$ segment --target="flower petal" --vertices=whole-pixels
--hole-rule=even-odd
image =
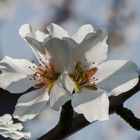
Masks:
[[[93,27],[91,26],[93,25],[87,24],[82,26],[81,26],[74,36],[72,37],[77,43],[81,43],[88,33],[93,33],[94,31]]]
[[[31,137],[31,133],[23,132],[20,131],[24,128],[23,127],[21,123],[13,123],[12,116],[10,114],[6,114],[0,117],[0,135],[1,135],[6,138],[10,138],[13,139],[18,140],[22,138],[30,139]]]
[[[15,118],[21,121],[24,121],[32,119],[36,116],[42,111],[44,110],[47,105],[49,98],[49,96],[47,92],[42,89],[41,89],[27,93],[23,95],[19,98],[13,114],[14,118]]]
[[[15,59],[7,56],[1,61],[0,62],[0,69],[2,70],[2,74],[0,74],[0,87],[8,90],[12,92],[22,92],[26,90],[31,87],[32,87],[33,83],[33,81],[29,80],[30,79],[26,76],[29,75],[30,75],[34,73],[29,67],[32,67],[36,65],[32,63],[27,60],[23,59]]]
[[[19,33],[22,38],[24,38],[24,39],[29,45],[33,50],[37,57],[40,63],[40,59],[42,59],[45,63],[46,59],[45,54],[43,47],[43,42],[47,37],[48,39],[48,35],[40,32],[41,31],[37,31],[36,33],[36,37],[35,35],[33,35],[31,28],[29,24],[25,24],[21,26],[19,30]]]
[[[31,139],[31,133],[27,132],[14,131],[10,131],[9,129],[9,132],[5,132],[5,131],[1,133],[0,133],[3,137],[12,139],[16,140],[20,140],[21,138],[30,139]]]
[[[100,89],[96,90],[92,90],[85,88],[81,88],[81,89],[80,93],[74,93],[73,96],[72,103],[73,107],[76,107],[80,105],[81,104],[88,102],[97,98],[103,94],[104,92],[104,91]]]
[[[1,124],[1,123],[6,122],[6,123],[12,120],[12,116],[8,114],[4,114],[6,115],[0,116],[0,126]]]
[[[43,42],[47,40],[48,38],[49,40],[49,35],[42,32],[38,30],[35,32],[35,36],[36,40],[40,41],[38,42]]]
[[[69,63],[67,68],[67,72],[70,73],[72,73],[74,71],[75,65],[74,65],[77,55],[76,51],[78,50],[75,48],[79,46],[78,45],[73,39],[66,37],[64,39],[63,37],[63,42],[66,47],[68,48],[69,54]]]
[[[115,93],[113,94],[115,95],[119,95],[119,94],[127,91],[133,88],[138,82],[138,77],[137,68],[136,64],[131,61],[121,60],[110,60],[112,61],[108,61],[100,65],[99,64],[98,70],[95,75],[96,78],[98,78],[97,85],[97,87],[101,88],[109,92]]]
[[[47,27],[47,28],[49,32],[50,35],[55,38],[55,37],[58,38],[62,39],[64,37],[69,37],[68,33],[66,32],[68,31],[66,31],[58,25],[53,23],[51,24]]]
[[[60,107],[66,103],[68,101],[72,99],[72,94],[68,91],[62,87],[62,84],[59,78],[55,83],[54,81],[54,84],[50,92],[50,105],[52,109],[56,110],[60,110]]]
[[[67,73],[62,73],[60,77],[61,82],[64,88],[70,92],[70,93],[74,93],[73,92],[75,86],[75,83],[72,81]]]
[[[105,29],[101,29],[99,30],[95,33],[91,33],[87,35],[83,41],[77,46],[74,52],[75,52],[75,55],[74,60],[77,62],[82,62],[82,64],[86,65],[90,65],[94,63],[97,65],[98,64],[104,61],[105,60],[106,60],[108,48],[108,45],[106,44],[107,36],[107,31]]]
[[[107,120],[109,117],[109,103],[107,95],[103,92],[105,91],[99,90],[98,91],[88,90],[83,88],[81,93],[77,94],[74,94],[74,96],[72,102],[72,106],[73,106],[75,111],[80,114],[83,114],[88,121],[91,122],[98,120],[103,121],[103,120]]]
[[[53,65],[57,72],[63,72],[67,67],[69,63],[69,50],[67,46],[65,46],[65,44],[62,40],[55,38],[51,39],[46,43],[45,49],[46,55],[47,57],[48,55],[47,59],[48,58],[50,63]]]

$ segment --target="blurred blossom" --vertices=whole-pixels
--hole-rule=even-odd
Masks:
[[[14,14],[16,10],[17,4],[17,0],[0,0],[0,11],[1,9],[0,16],[0,21],[4,21],[13,16],[14,16]]]
[[[10,114],[6,114],[2,116],[0,116],[0,135],[1,135],[6,138],[10,138],[16,140],[18,140],[22,138],[29,139],[31,138],[31,133],[25,132],[20,131],[24,128],[23,127],[21,123],[14,123],[13,119],[12,121],[12,116]]]
[[[73,7],[72,6],[72,11],[75,12],[76,17],[80,20],[84,22],[92,23],[97,26],[105,25],[107,23],[107,19],[111,5],[111,0],[105,0],[107,1],[101,0],[74,0]]]
[[[110,38],[110,40],[109,40],[111,44],[110,45],[122,48],[127,48],[130,46],[135,46],[135,44],[134,43],[138,41],[138,37],[140,32],[139,28],[140,29],[139,25],[140,21],[139,17],[140,13],[140,10],[137,9],[139,9],[138,6],[140,3],[138,0],[137,1],[129,0],[130,1],[122,0],[114,0],[114,2],[112,4],[112,9],[110,15],[108,25],[109,23]]]
[[[48,8],[50,6],[61,7],[63,3],[65,0],[31,0],[32,5],[33,5],[39,8]]]

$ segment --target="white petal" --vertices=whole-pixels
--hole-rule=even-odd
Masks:
[[[0,126],[5,126],[13,123],[12,116],[10,114],[6,114],[0,117]]]
[[[28,35],[30,35],[28,34],[32,35],[31,30],[31,28],[29,24],[25,24],[21,26],[19,30],[19,34],[24,38]]]
[[[18,140],[22,138],[26,138],[27,139],[31,138],[31,134],[30,133],[22,132],[20,131],[24,128],[23,127],[21,123],[13,123],[13,122],[12,118],[10,114],[6,114],[0,117],[0,135],[1,135],[6,138],[9,138]]]
[[[108,48],[108,45],[106,44],[107,36],[107,31],[105,29],[101,29],[96,32],[97,33],[92,33],[88,34],[82,42],[82,43],[79,44],[76,48],[74,52],[76,53],[75,56],[77,56],[73,59],[77,62],[82,62],[82,64],[86,65],[90,65],[94,63],[97,65],[98,64],[104,61],[105,60],[106,60]]]
[[[54,39],[50,39],[46,44],[45,48],[46,56],[48,56],[49,60],[50,58],[49,62],[53,65],[57,72],[63,72],[67,67],[69,63],[69,50],[67,46],[66,47],[63,41],[59,39],[53,38]]]
[[[21,138],[30,139],[31,139],[31,133],[25,132],[16,131],[11,133],[10,132],[4,135],[6,136],[4,137],[8,137],[15,140],[20,140]]]
[[[38,30],[35,32],[35,36],[36,38],[39,42],[43,42],[47,40],[45,39],[48,39],[49,35],[42,32]]]
[[[8,122],[12,120],[12,119],[11,115],[7,114],[6,114],[0,117],[0,124],[4,122]]]
[[[30,139],[31,137],[31,133],[26,132],[14,131],[9,131],[11,130],[7,131],[5,130],[4,132],[0,132],[0,136],[1,135],[6,138],[10,138],[16,140],[20,140],[21,138]]]
[[[96,98],[92,98],[88,101],[80,104],[76,107],[74,109],[77,113],[82,114],[83,114],[88,121],[91,122],[98,120],[101,121],[108,120],[109,118],[109,103],[108,98],[106,94],[101,94],[103,95],[99,94],[101,95]],[[89,93],[88,95],[88,92],[87,92],[88,96],[90,94],[95,94],[93,93]],[[77,97],[78,99],[78,96]]]
[[[14,59],[7,56],[1,61],[0,62],[0,69],[2,70],[2,74],[0,74],[0,87],[8,90],[12,92],[22,92],[26,90],[32,86],[33,85],[33,81],[29,80],[30,79],[26,76],[29,75],[30,75],[34,73],[34,71],[33,71],[28,67],[32,67],[36,65],[34,64],[33,64],[27,60],[23,59]],[[15,86],[20,86],[20,88],[18,87]]]
[[[63,86],[59,78],[55,83],[54,81],[54,84],[50,92],[50,105],[52,109],[56,110],[60,110],[60,107],[66,103],[68,101],[72,99],[72,94],[70,92],[63,88]]]
[[[63,73],[62,75],[61,73],[60,79],[63,86],[63,87],[71,93],[73,93],[74,87],[75,87],[75,83],[72,81],[67,73]]]
[[[22,130],[23,129],[23,125],[20,123],[14,123],[16,124],[12,124],[8,125],[8,129],[9,128],[12,130]]]
[[[98,78],[97,85],[99,87],[109,92],[115,93],[113,94],[115,95],[119,95],[119,94],[127,91],[133,88],[138,82],[138,78],[137,67],[134,62],[123,60],[111,60],[113,61],[108,61],[100,65],[99,65],[97,73],[95,75],[96,78]]]
[[[47,28],[51,36],[54,37],[62,39],[64,37],[68,37],[68,33],[62,28],[58,25],[53,23],[51,24],[47,27]]]
[[[80,92],[81,93],[74,93],[73,96],[72,103],[73,107],[75,107],[79,106],[79,105],[93,100],[97,98],[103,94],[104,92],[104,91],[100,89],[96,90],[91,90],[86,88],[82,88]]]
[[[64,39],[63,37],[63,42],[68,49],[69,51],[69,55],[67,57],[69,56],[69,63],[67,68],[67,72],[70,73],[72,73],[75,67],[74,65],[77,55],[76,51],[78,50],[74,48],[78,47],[78,45],[73,39],[66,37]]]
[[[35,82],[35,81],[29,79],[29,77],[25,78],[19,80],[15,82],[13,82],[5,89],[11,92],[12,93],[17,93],[15,94],[20,93],[22,93],[34,86]]]
[[[73,39],[78,43],[81,43],[88,33],[93,33],[94,31],[93,27],[91,26],[93,25],[87,24],[82,26],[81,26],[74,36],[73,35]]]
[[[29,45],[33,50],[37,57],[40,62],[40,58],[41,59],[44,61],[46,61],[45,54],[43,47],[43,41],[49,36],[47,35],[42,35],[44,34],[40,32],[36,32],[36,36],[34,35],[33,34],[31,28],[29,24],[25,24],[21,26],[19,30],[19,33],[22,38],[24,38],[24,39]],[[43,38],[41,39],[39,38],[41,37],[43,36]],[[41,42],[39,41],[41,40]]]
[[[47,105],[49,98],[49,96],[47,92],[42,89],[38,89],[40,90],[33,91],[25,94],[21,96],[18,100],[17,104],[15,108],[14,115],[13,113],[14,118],[15,118],[21,121],[25,121],[31,119],[32,119],[36,116],[42,111],[44,110]]]

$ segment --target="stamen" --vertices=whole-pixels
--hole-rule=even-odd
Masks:
[[[79,61],[75,66],[75,72],[72,74],[70,74],[70,78],[75,82],[75,92],[80,90],[81,88],[82,87],[89,88],[93,90],[97,90],[97,88],[95,82],[95,81],[99,80],[98,79],[94,77],[95,73],[97,72],[97,68],[92,68],[87,70],[83,70],[82,67],[82,65]],[[87,65],[83,65],[84,67]]]
[[[35,87],[43,87],[45,86],[47,90],[48,88],[49,92],[52,86],[54,81],[59,77],[60,73],[57,73],[53,67],[53,66],[49,64],[47,65],[40,65],[36,67],[36,66],[29,67],[27,68],[31,69],[34,73],[30,79],[30,80],[34,80],[35,82],[34,88]],[[40,60],[43,62],[41,59]]]

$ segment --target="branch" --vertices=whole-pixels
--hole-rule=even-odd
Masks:
[[[127,118],[123,115],[122,115],[121,111],[120,106],[123,106],[124,102],[139,91],[140,91],[140,78],[139,76],[139,81],[137,85],[132,89],[119,95],[120,96],[110,96],[109,99],[110,105],[109,110],[109,114],[117,113],[119,115],[125,120],[131,123],[129,123],[132,127],[136,129],[137,128],[140,128],[139,123],[137,127],[136,127],[130,122],[130,119],[132,116],[132,120],[131,121],[136,119],[138,118],[134,118],[134,116],[131,111],[126,110],[128,109],[123,108],[121,109],[125,110],[125,115],[128,114],[129,114],[130,118],[129,119],[125,119]],[[90,123],[85,119],[83,115],[82,116],[81,114],[76,116],[71,119],[71,128],[68,129],[68,133],[64,133],[62,132],[64,131],[59,129],[59,125],[58,125],[54,128],[48,132],[43,136],[38,139],[39,140],[60,140],[65,138],[73,134],[87,126],[91,124],[92,123]],[[138,130],[140,129],[137,129]]]
[[[73,121],[73,117],[72,119],[73,115],[73,107],[71,105],[71,101],[69,101],[62,106],[62,110],[60,115],[60,119],[56,127],[52,129],[50,133],[48,135],[46,139],[46,135],[45,135],[38,139],[39,140],[45,140],[47,139],[50,140],[48,139],[53,140],[60,140],[63,136],[64,135],[68,135],[70,132],[72,127]],[[51,134],[53,133],[54,135]]]
[[[140,130],[140,119],[139,119],[136,117],[135,117],[134,113],[130,110],[126,108],[125,108],[122,106],[118,107],[118,109],[116,110],[116,114],[117,114],[122,118],[133,128],[137,130]]]

